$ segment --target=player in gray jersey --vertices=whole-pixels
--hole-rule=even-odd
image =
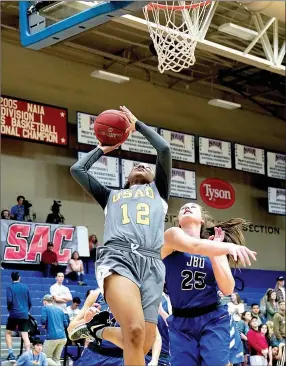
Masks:
[[[165,274],[165,268],[161,259],[160,251],[164,238],[164,223],[170,191],[171,171],[172,162],[170,148],[164,139],[152,129],[141,122],[125,107],[120,107],[121,111],[128,117],[130,124],[128,131],[139,131],[157,151],[156,173],[149,164],[141,163],[134,167],[130,173],[124,190],[111,190],[100,183],[88,172],[92,165],[103,155],[113,150],[119,146],[99,146],[79,160],[71,169],[71,173],[87,192],[92,195],[103,208],[105,216],[104,245],[100,251],[96,264],[96,275],[98,283],[114,316],[122,328],[108,327],[108,315],[105,311],[98,314],[88,323],[75,326],[72,322],[69,328],[69,335],[72,340],[83,338],[92,338],[100,342],[101,339],[108,340],[123,349],[124,365],[144,365],[144,355],[150,350],[155,337],[159,306],[161,299]]]

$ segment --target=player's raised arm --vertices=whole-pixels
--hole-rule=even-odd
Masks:
[[[200,255],[212,257],[214,256],[231,255],[235,261],[240,261],[245,267],[246,263],[251,266],[250,258],[255,261],[257,252],[252,251],[246,247],[230,243],[219,242],[211,240],[203,239],[192,237],[187,234],[181,229],[177,227],[172,227],[165,232],[164,239],[164,246],[163,250],[174,250],[187,253]]]
[[[96,178],[89,173],[89,170],[92,166],[102,155],[107,153],[118,147],[119,145],[104,147],[99,144],[95,149],[86,154],[73,165],[70,169],[71,174],[76,181],[92,196],[93,196],[103,209],[105,208],[108,198],[110,194],[111,190],[104,185],[99,182]]]
[[[157,158],[156,165],[155,182],[158,190],[162,198],[167,202],[169,198],[170,194],[171,178],[172,160],[170,147],[168,144],[159,134],[139,120],[125,107],[120,107],[121,111],[124,112],[129,119],[131,125],[127,131],[137,131],[141,133],[150,143],[157,151]]]

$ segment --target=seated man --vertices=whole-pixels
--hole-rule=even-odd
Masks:
[[[34,338],[32,341],[32,350],[25,352],[18,358],[16,366],[28,366],[33,365],[44,366],[48,366],[48,362],[45,353],[41,352],[43,351],[43,341],[39,338]]]
[[[58,264],[57,258],[57,254],[53,251],[54,247],[52,242],[48,242],[47,247],[47,249],[42,253],[41,262],[42,271],[44,272],[44,276],[49,278],[52,274],[54,277],[57,273],[61,271],[61,270]]]

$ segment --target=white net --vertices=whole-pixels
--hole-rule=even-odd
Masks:
[[[195,55],[195,49],[202,30],[207,18],[210,1],[195,0],[191,1],[166,1],[154,2],[149,4],[142,9],[147,22],[150,34],[158,59],[158,68],[161,73],[168,70],[179,72],[183,69],[193,66],[196,60]]]

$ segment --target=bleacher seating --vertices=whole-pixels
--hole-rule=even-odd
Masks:
[[[25,284],[29,287],[32,301],[31,313],[38,323],[40,332],[41,333],[40,337],[45,339],[45,331],[41,327],[41,319],[42,299],[45,294],[49,293],[51,284],[52,286],[55,282],[55,277],[44,278],[42,272],[38,270],[26,270],[25,268],[21,269],[7,269],[1,271],[1,335],[2,339],[1,358],[6,358],[7,354],[6,344],[4,340],[5,330],[5,326],[7,322],[8,316],[6,296],[6,287],[11,284],[11,272],[17,270],[21,273],[21,282]],[[63,284],[69,288],[73,297],[77,296],[81,299],[83,304],[88,290],[97,288],[97,284],[94,273],[95,273],[94,263],[91,260],[88,264],[88,269],[89,273],[86,273],[85,278],[86,286],[79,286],[76,281],[73,281],[69,279],[65,279]],[[81,350],[76,346],[68,346],[63,350],[62,358],[68,359],[66,358],[76,359],[81,352]],[[20,337],[13,337],[13,344],[16,355],[20,353]],[[72,303],[68,303],[69,306]]]
[[[40,319],[42,303],[42,299],[45,294],[49,293],[50,287],[52,285],[55,283],[55,279],[53,277],[49,278],[43,278],[43,274],[39,271],[25,270],[20,271],[21,277],[21,282],[27,284],[30,290],[32,302],[32,306],[31,313],[40,325]],[[65,279],[63,284],[69,288],[71,292],[73,297],[78,296],[83,301],[85,300],[85,296],[88,289],[94,289],[97,287],[97,283],[93,272],[85,275],[85,281],[88,286],[78,286],[76,282],[68,279],[68,280]],[[6,324],[8,313],[6,303],[6,288],[11,282],[11,274],[12,270],[7,269],[2,272],[1,302],[1,324]]]

